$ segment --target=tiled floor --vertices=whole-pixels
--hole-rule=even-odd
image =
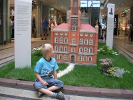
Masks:
[[[59,99],[52,98],[46,95],[45,94],[42,98],[38,98],[37,93],[37,92],[32,90],[23,88],[22,90],[22,88],[18,88],[10,87],[0,86],[0,100],[57,100]],[[65,94],[65,96],[67,96],[71,98],[70,100],[133,100],[132,98],[124,98],[118,97],[120,98],[116,97],[112,97],[98,96],[91,96],[87,95],[89,96],[81,95],[75,95]]]

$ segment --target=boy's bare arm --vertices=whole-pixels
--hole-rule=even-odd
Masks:
[[[54,71],[54,78],[57,79],[57,73],[58,72]]]
[[[40,73],[35,72],[35,74],[38,80],[44,85],[50,85],[48,83],[43,80],[39,74]]]

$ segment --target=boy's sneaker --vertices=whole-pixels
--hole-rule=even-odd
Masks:
[[[65,97],[63,93],[62,92],[58,92],[60,93],[57,93],[57,97],[56,98],[61,100],[65,100]]]
[[[45,94],[37,90],[37,94],[40,99],[41,97]]]

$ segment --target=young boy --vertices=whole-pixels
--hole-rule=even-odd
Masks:
[[[57,79],[57,74],[56,70],[59,68],[55,59],[51,57],[55,56],[54,55],[54,51],[53,48],[51,44],[45,44],[43,45],[42,46],[41,51],[43,55],[43,56],[37,63],[34,70],[35,72],[35,76],[36,74],[37,79],[35,83],[35,88],[41,92],[50,96],[61,100],[65,100],[65,98],[63,94],[61,92],[57,93],[51,92],[57,90],[64,87],[64,83],[61,81]]]

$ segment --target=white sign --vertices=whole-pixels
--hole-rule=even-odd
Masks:
[[[107,19],[107,26],[106,39],[106,45],[110,47],[111,49],[113,46],[113,40],[114,26],[114,14],[115,4],[108,3],[107,8],[108,6],[108,12],[107,16],[108,14]]]
[[[17,68],[30,67],[31,65],[31,16],[32,0],[15,0],[15,68]]]

